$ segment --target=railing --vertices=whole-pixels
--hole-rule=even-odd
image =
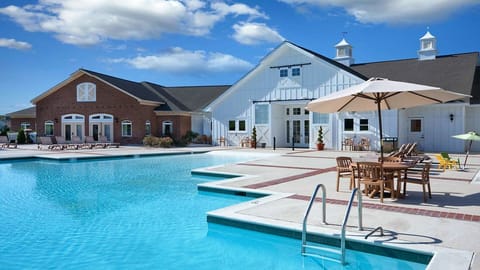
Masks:
[[[326,189],[324,185],[322,184],[318,184],[315,189],[313,194],[311,198],[304,216],[303,222],[302,239],[302,246],[301,250],[302,254],[305,254],[306,242],[307,222],[308,217],[314,201],[318,192],[319,188],[322,188],[322,221],[325,225],[326,223]]]
[[[341,263],[342,265],[346,264],[345,258],[346,248],[346,227],[355,195],[356,192],[358,196],[358,229],[363,231],[362,218],[362,197],[361,192],[358,192],[358,188],[353,189],[350,197],[342,224],[341,233],[341,245],[340,250],[334,249],[325,248],[318,246],[306,245],[307,227],[307,220],[314,201],[318,192],[319,188],[322,188],[323,196],[322,195],[323,217],[322,221],[326,225],[326,193],[325,188],[323,184],[318,184],[311,198],[304,216],[303,222],[302,239],[302,243],[301,252],[303,256],[307,255],[319,257],[325,259],[336,261]],[[314,249],[327,251],[341,255],[340,256],[340,260],[319,255],[313,254],[308,254],[306,251],[306,247]]]
[[[363,230],[362,219],[362,199],[361,192],[358,192],[358,188],[354,188],[352,192],[350,197],[342,224],[341,233],[341,262],[344,266],[346,263],[345,259],[346,241],[346,227],[353,202],[356,192],[358,195],[358,228],[359,230]]]

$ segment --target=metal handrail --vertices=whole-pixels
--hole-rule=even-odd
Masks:
[[[326,189],[324,185],[319,183],[316,187],[314,192],[311,198],[304,216],[303,222],[302,239],[302,246],[301,251],[303,255],[305,253],[306,243],[307,222],[308,217],[314,201],[320,187],[321,189],[322,187],[322,220],[323,224],[326,224]]]
[[[345,237],[346,239],[345,233],[346,235],[346,225],[348,221],[348,219],[355,195],[356,192],[358,195],[358,217],[359,219],[358,224],[358,228],[359,230],[363,230],[362,219],[362,197],[361,192],[358,192],[358,188],[354,188],[351,194],[345,214],[342,224],[341,233],[341,262],[344,266],[346,263],[345,259],[346,241]]]

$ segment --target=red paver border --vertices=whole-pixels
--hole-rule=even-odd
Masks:
[[[480,222],[480,215],[475,215],[449,212],[406,207],[364,202],[363,207],[372,209],[397,212],[407,214],[435,217],[459,220],[465,221]],[[238,165],[278,168],[312,170],[309,172],[281,178],[260,183],[243,186],[245,188],[258,189],[280,184],[328,172],[336,171],[336,167],[331,167],[322,169],[314,168],[304,168],[287,166],[256,164],[242,163]],[[347,200],[331,199],[326,198],[326,202],[332,204],[343,205],[347,205],[348,201]],[[310,200],[310,196],[296,194],[288,197],[288,198],[293,199],[309,201]],[[321,199],[319,198],[315,200],[321,201]],[[355,201],[353,204],[358,205]]]

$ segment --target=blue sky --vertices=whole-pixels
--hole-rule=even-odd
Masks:
[[[428,29],[436,37],[440,55],[480,51],[480,0],[406,0],[398,1],[371,0],[367,1],[349,0],[270,0],[260,1],[142,0],[122,1],[100,0],[1,0],[0,8],[0,115],[30,107],[30,100],[66,79],[79,68],[83,68],[135,81],[148,81],[168,86],[193,85],[233,84],[256,65],[261,59],[285,39],[329,57],[335,57],[334,45],[340,41],[344,35],[353,48],[355,63],[360,63],[411,58],[416,57],[420,39]]]

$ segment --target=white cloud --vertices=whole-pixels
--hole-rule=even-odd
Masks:
[[[276,43],[286,40],[275,30],[270,28],[264,23],[240,23],[233,26],[235,33],[232,37],[238,42],[244,44],[251,45],[265,42]]]
[[[109,61],[113,63],[126,63],[138,69],[146,69],[181,74],[194,74],[198,72],[206,73],[229,72],[243,72],[251,69],[253,65],[246,61],[227,54],[217,53],[209,53],[201,50],[191,51],[176,47],[164,52],[156,55],[140,56],[132,58],[124,58],[110,59]]]
[[[13,49],[24,50],[28,50],[32,48],[32,45],[26,42],[20,41],[18,41],[14,39],[10,39],[0,38],[0,47],[5,47]]]
[[[295,7],[299,5],[311,5],[323,7],[327,7],[331,6],[344,8],[348,13],[356,18],[356,20],[362,23],[384,23],[401,24],[424,23],[440,20],[449,16],[460,9],[479,4],[478,0],[431,0],[427,1],[409,0],[394,1],[376,0],[365,1],[351,0],[278,0],[283,2],[288,3]]]
[[[8,16],[28,31],[53,33],[57,39],[65,43],[80,45],[91,45],[99,43],[107,39],[125,40],[130,39],[147,39],[161,36],[166,33],[173,33],[198,36],[209,34],[214,25],[228,16],[246,16],[249,20],[253,18],[268,18],[265,14],[260,11],[258,7],[251,7],[244,4],[234,4],[230,5],[222,2],[210,2],[198,0],[146,0],[124,1],[98,0],[42,0],[36,5],[27,5],[22,7],[11,5],[0,9],[0,14]]]

